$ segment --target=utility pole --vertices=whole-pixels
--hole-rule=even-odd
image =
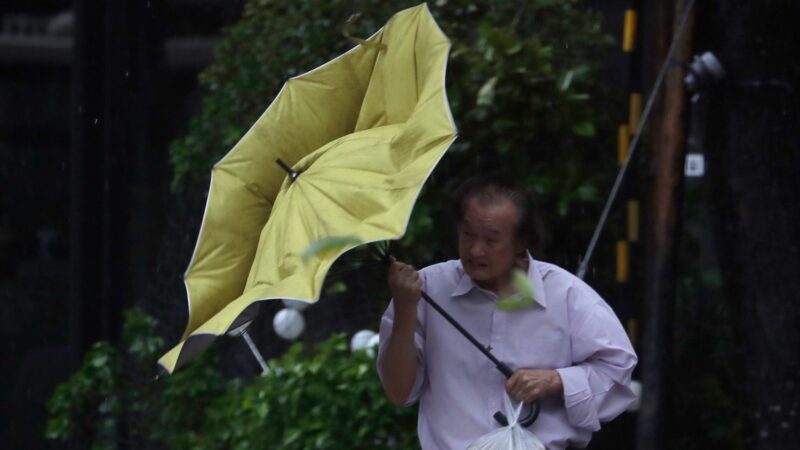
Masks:
[[[672,356],[672,327],[674,303],[676,250],[679,230],[680,204],[685,154],[686,134],[684,117],[687,104],[687,96],[683,81],[684,71],[679,63],[690,60],[693,13],[689,12],[686,24],[673,56],[675,63],[666,74],[661,99],[652,121],[648,177],[649,187],[646,226],[646,268],[641,349],[641,373],[643,385],[643,399],[637,423],[637,450],[653,450],[666,448],[669,436],[666,427],[669,398],[669,375]],[[665,0],[657,0],[651,3],[651,47],[654,51],[654,66],[660,66],[665,57],[688,1],[673,2]]]

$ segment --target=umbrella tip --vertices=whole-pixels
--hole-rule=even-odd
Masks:
[[[288,175],[290,177],[290,181],[292,181],[292,182],[299,176],[299,172],[296,171],[292,169],[292,168],[279,158],[276,162]]]

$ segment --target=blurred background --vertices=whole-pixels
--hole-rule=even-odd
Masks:
[[[223,338],[178,374],[154,382],[156,359],[178,341],[187,321],[186,296],[181,278],[193,250],[205,202],[210,166],[230,149],[273,99],[286,79],[324,63],[353,46],[339,31],[351,13],[362,13],[351,34],[366,38],[411,1],[129,0],[114,1],[4,0],[0,9],[0,330],[3,359],[0,374],[0,447],[13,448],[415,448],[415,412],[389,406],[380,390],[371,354],[351,339],[358,330],[375,330],[389,299],[381,271],[350,271],[330,281],[320,302],[300,312],[305,324],[293,339],[281,338],[272,320],[284,304],[266,303],[249,331],[272,368],[284,368],[282,377],[266,377],[241,337]],[[460,135],[425,187],[404,239],[393,244],[392,252],[419,267],[456,256],[447,198],[458,182],[489,167],[506,166],[537,196],[549,239],[534,256],[577,271],[632,139],[639,140],[586,271],[586,280],[609,302],[626,328],[641,358],[633,378],[642,386],[640,404],[597,432],[590,449],[723,448],[789,449],[797,446],[800,368],[800,200],[800,103],[797,98],[799,6],[793,1],[541,0],[432,0],[429,8],[453,44],[448,71],[448,94]]]

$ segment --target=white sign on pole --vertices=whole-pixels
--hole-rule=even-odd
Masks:
[[[705,169],[704,164],[704,155],[696,153],[694,154],[691,153],[686,155],[685,170],[685,177],[700,177],[704,176]]]

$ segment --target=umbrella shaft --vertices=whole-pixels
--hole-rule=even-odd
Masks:
[[[425,292],[423,290],[421,293],[423,299],[427,302],[465,337],[479,350],[494,363],[498,370],[504,374],[509,379],[513,373],[513,372],[506,364],[498,359],[459,323]]]

